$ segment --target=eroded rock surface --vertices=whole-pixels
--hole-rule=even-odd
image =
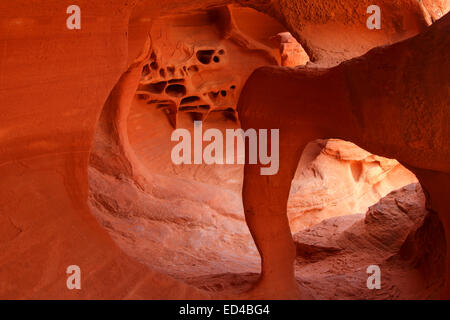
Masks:
[[[287,210],[291,229],[294,233],[300,230],[318,223],[323,220],[335,216],[340,216],[345,214],[362,213],[366,211],[368,207],[375,203],[390,192],[410,183],[417,181],[416,177],[395,160],[373,155],[362,149],[352,143],[340,140],[331,139],[329,140],[318,140],[311,143],[304,150],[291,186]]]
[[[171,145],[167,142],[174,127],[191,127],[195,118],[222,129],[239,127],[236,104],[247,78],[255,68],[266,65],[281,66],[315,65],[332,66],[362,54],[375,47],[391,44],[425,31],[407,53],[396,45],[399,54],[383,60],[385,48],[371,53],[372,61],[386,62],[382,65],[345,63],[348,77],[336,77],[338,92],[346,92],[344,82],[354,88],[365,80],[354,75],[386,70],[404,70],[392,77],[387,73],[373,80],[386,84],[383,91],[350,91],[355,106],[374,110],[365,123],[376,122],[380,113],[378,97],[384,96],[409,110],[433,110],[413,119],[392,112],[388,122],[380,121],[373,141],[384,141],[395,136],[395,128],[409,127],[405,149],[392,142],[386,147],[368,151],[398,158],[410,165],[427,192],[429,208],[439,214],[449,235],[448,198],[450,179],[439,171],[448,161],[448,121],[441,117],[448,109],[433,108],[448,98],[448,64],[433,54],[448,49],[448,29],[436,42],[426,26],[444,19],[449,7],[449,0],[381,0],[383,30],[370,32],[365,25],[369,1],[188,0],[76,1],[82,12],[82,30],[68,30],[65,24],[67,4],[56,1],[0,1],[0,105],[0,299],[50,298],[67,299],[199,299],[217,298],[287,297],[276,280],[259,292],[238,293],[253,287],[258,280],[259,257],[245,223],[241,195],[243,166],[215,167],[175,167],[169,159]],[[402,217],[391,201],[380,206],[364,224],[351,214],[362,212],[383,195],[412,177],[394,161],[380,158],[343,143],[330,142],[310,155],[303,171],[294,182],[290,210],[291,224],[296,231],[311,227],[296,234],[299,255],[294,272],[306,298],[433,298],[442,278],[442,234],[436,214],[416,219]],[[374,258],[381,264],[387,287],[370,295],[364,290],[365,264]],[[323,77],[321,82],[300,91],[302,104],[319,88],[318,101],[324,101],[336,92]],[[447,134],[431,142],[441,148],[437,166],[423,139],[408,139],[424,132],[444,130]],[[66,268],[74,264],[81,266],[84,291],[68,290]],[[398,194],[396,204],[408,217],[419,210],[408,198],[409,189]],[[277,104],[277,108],[259,111],[265,119],[286,119],[287,113]],[[260,87],[261,100],[280,98],[281,89]],[[278,240],[277,225],[265,219],[258,221],[272,227],[264,236]],[[324,123],[339,112],[324,112],[309,123]],[[394,234],[376,221],[394,223],[399,234]],[[413,163],[403,160],[408,153],[422,157]],[[360,240],[351,248],[346,233]],[[319,135],[304,142],[339,136]],[[404,81],[404,91],[392,85]],[[373,104],[358,104],[369,96]],[[292,241],[287,220],[285,234]],[[408,69],[411,57],[420,57]],[[435,65],[434,72],[420,73]],[[149,33],[152,39],[142,49]],[[343,214],[315,225],[320,220]],[[325,73],[311,69],[311,75]],[[285,188],[287,204],[290,189]],[[282,257],[295,260],[295,254]],[[298,158],[291,167],[298,168]],[[361,260],[356,251],[363,252]]]
[[[159,109],[166,113],[169,120],[173,127],[178,127],[180,112],[189,114],[195,120],[206,120],[211,113],[219,112],[236,121],[238,117],[236,110],[237,100],[243,85],[252,71],[262,65],[304,65],[309,59],[299,43],[280,24],[270,17],[252,10],[233,6],[227,6],[206,11],[160,18],[155,20],[149,25],[145,19],[136,17],[129,22],[136,33],[142,33],[146,28],[151,36],[154,48],[150,58],[143,67],[142,75],[136,95],[151,107]],[[279,33],[284,35],[279,40],[269,41]]]
[[[447,57],[450,46],[448,34],[450,26],[450,15],[449,13],[419,35],[394,45],[373,49],[363,56],[346,62],[334,68],[327,69],[264,67],[254,72],[247,82],[239,101],[238,110],[243,128],[280,128],[280,170],[276,175],[267,177],[260,176],[261,165],[246,164],[244,171],[243,199],[247,222],[262,256],[262,277],[254,291],[264,292],[269,285],[287,293],[285,297],[300,297],[299,287],[294,283],[294,270],[295,246],[290,235],[289,220],[285,217],[291,184],[300,156],[309,141],[324,137],[339,137],[356,143],[371,152],[396,159],[407,165],[423,184],[427,193],[430,208],[438,213],[446,231],[448,245],[449,226],[448,199],[438,190],[448,190],[450,184],[448,159],[450,152],[448,142],[449,124],[450,82],[448,75],[450,67]],[[446,283],[442,290],[442,297],[449,297],[450,281],[447,273]],[[425,78],[440,79],[429,85],[422,83]],[[270,88],[277,91],[277,95],[268,94],[260,95]],[[447,254],[446,270],[450,269],[450,254]],[[424,50],[425,43],[436,49],[432,51]],[[428,119],[427,126],[420,125],[423,119]],[[275,110],[273,106],[280,106],[283,111]],[[259,218],[264,216],[265,224]],[[409,95],[414,90],[414,97]]]
[[[179,168],[172,170],[159,168],[162,164],[155,159],[147,164],[158,169],[149,168],[153,182],[152,187],[142,190],[128,178],[111,176],[94,167],[89,169],[91,187],[90,202],[92,211],[120,247],[131,256],[155,269],[181,279],[189,279],[199,274],[204,275],[213,274],[259,272],[259,256],[245,222],[241,196],[243,165],[236,165],[226,171],[219,167],[200,166],[193,172]],[[374,156],[348,142],[336,140],[324,141],[320,140],[310,144],[299,164],[298,174],[295,178],[289,204],[290,219],[293,232],[307,228],[333,216],[350,215],[364,211],[391,190],[416,180],[413,175],[394,160]],[[362,178],[355,181],[349,164],[358,165]]]
[[[296,274],[300,282],[314,298],[328,299],[421,299],[438,298],[444,281],[445,257],[445,247],[444,232],[436,214],[425,210],[425,199],[419,184],[412,184],[391,193],[369,209],[365,215],[359,214],[328,219],[311,228],[293,235],[297,250]],[[371,274],[366,272],[369,265],[378,265],[381,271],[381,288],[377,290],[368,290],[366,283],[367,279]],[[410,251],[408,256],[404,254],[406,247],[421,246],[426,237],[433,237],[436,256],[423,256],[423,250]],[[316,276],[323,271],[322,280]],[[433,277],[429,274],[433,269]]]
[[[425,197],[419,184],[415,183],[393,191],[374,205],[364,214],[345,215],[324,220],[310,228],[301,231],[293,235],[296,248],[295,277],[305,297],[311,299],[437,299],[444,281],[445,259],[445,238],[444,231],[437,215],[425,209]],[[245,274],[225,274],[190,278],[185,281],[206,290],[229,295],[240,292],[244,297],[246,292],[257,280],[257,274],[247,273]],[[377,265],[381,272],[381,288],[376,290],[367,289],[367,279],[373,273],[367,273],[367,268],[371,265]],[[433,255],[427,254],[428,250],[423,248],[425,242],[434,244]]]

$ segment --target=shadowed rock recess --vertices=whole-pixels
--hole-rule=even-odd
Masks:
[[[369,0],[160,0],[76,1],[81,11],[81,29],[66,28],[67,5],[58,1],[0,1],[0,276],[0,299],[450,299],[450,36],[450,0],[378,0],[382,24],[379,30],[367,28]],[[279,169],[274,175],[260,175],[266,163],[225,162],[225,155],[238,153],[238,144],[224,143],[228,130],[279,129]],[[178,142],[170,138],[180,128],[194,136],[199,125],[202,130],[214,129],[224,137],[221,163],[175,164],[170,155]],[[82,271],[82,290],[68,290],[66,269],[75,264]],[[375,266],[381,271],[380,288],[369,289],[369,268]],[[209,143],[205,138],[200,152],[206,151]],[[245,139],[245,150],[251,150],[250,139]],[[267,138],[269,151],[274,142]]]

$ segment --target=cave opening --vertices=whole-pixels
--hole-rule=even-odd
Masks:
[[[216,165],[174,165],[170,156],[174,144],[169,137],[175,128],[182,128],[192,131],[192,121],[201,120],[205,129],[217,129],[225,134],[225,130],[240,128],[236,107],[241,90],[250,74],[259,67],[268,65],[303,66],[310,60],[301,45],[289,38],[289,46],[280,42],[288,31],[273,19],[252,9],[231,6],[224,8],[234,20],[217,22],[217,12],[205,11],[147,19],[144,12],[137,11],[130,19],[129,34],[130,63],[141,49],[144,35],[151,34],[152,54],[142,67],[131,102],[118,122],[118,132],[107,123],[108,119],[118,120],[116,112],[104,112],[105,122],[100,121],[89,169],[90,205],[94,214],[122,250],[133,258],[158,271],[210,292],[243,292],[257,280],[260,269],[260,256],[246,224],[242,199],[243,165],[236,164]],[[391,274],[403,271],[401,281],[406,282],[415,275],[401,270],[404,265],[392,262],[407,253],[411,235],[423,225],[426,215],[424,194],[414,175],[395,160],[373,155],[350,142],[329,138],[310,142],[303,152],[291,187],[287,210],[290,228],[296,247],[296,279],[314,297],[329,298],[330,281],[333,288],[345,286],[349,288],[342,296],[366,298],[372,295],[361,295],[360,283],[366,275],[366,264],[384,263]],[[224,38],[224,26],[237,28],[241,37],[245,35],[252,46],[243,46],[240,39]],[[117,146],[108,142],[115,133],[124,144]],[[413,288],[421,281],[415,279],[404,287]],[[395,288],[381,293],[390,297]],[[397,227],[385,230],[391,222]],[[381,241],[369,243],[373,237]]]

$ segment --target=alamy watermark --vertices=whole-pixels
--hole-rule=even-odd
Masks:
[[[66,19],[66,25],[67,29],[72,30],[81,30],[81,8],[77,5],[71,5],[66,8],[66,13],[71,15]],[[381,8],[377,5],[371,5],[367,8],[366,13],[371,15],[366,19],[366,27],[370,30],[381,29]]]
[[[269,166],[260,168],[260,175],[273,175],[277,173],[279,169],[279,129],[270,129],[270,143],[268,141],[268,129],[259,129],[258,132],[254,129],[249,129],[245,131],[242,129],[226,129],[224,136],[221,130],[212,128],[208,129],[203,133],[202,121],[194,121],[193,140],[193,153],[191,149],[192,143],[190,130],[184,129],[175,129],[171,136],[171,141],[180,141],[173,148],[171,154],[172,162],[177,165],[182,164],[245,164],[246,159],[245,152],[245,139],[248,139],[248,164],[257,164],[259,159],[260,164]],[[203,141],[211,142],[203,149]],[[268,147],[270,145],[270,156],[268,153]]]
[[[369,265],[366,270],[366,273],[370,275],[367,279],[366,284],[367,288],[371,290],[376,289],[381,289],[381,271],[379,266],[377,265]]]
[[[81,288],[81,270],[79,266],[77,265],[71,265],[67,267],[66,272],[69,275],[66,281],[66,285],[69,290],[71,290],[75,289],[80,290]]]
[[[66,13],[71,15],[67,18],[66,23],[66,25],[67,29],[72,30],[80,30],[81,28],[81,10],[79,6],[75,5],[71,5],[66,9]]]
[[[366,27],[370,30],[372,30],[377,29],[377,30],[381,29],[381,10],[379,6],[377,5],[370,5],[367,9],[367,14],[372,14],[367,18],[366,23]]]

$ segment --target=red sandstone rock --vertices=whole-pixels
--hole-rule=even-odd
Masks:
[[[419,184],[412,184],[391,193],[369,209],[365,215],[359,214],[328,219],[311,228],[300,232],[294,235],[297,253],[295,270],[297,279],[307,294],[315,298],[328,299],[416,299],[438,298],[444,278],[444,232],[436,214],[425,210],[425,199]],[[380,290],[369,290],[366,285],[367,275],[366,270],[369,265],[379,265],[381,272],[382,282]],[[423,254],[425,250],[407,250],[406,247],[417,249],[424,244],[426,237],[432,237],[435,244],[435,256]]]
[[[238,194],[242,181],[242,168],[238,166],[223,168],[175,168],[163,160],[170,145],[162,142],[165,134],[171,130],[161,110],[145,109],[147,99],[136,102],[138,88],[155,80],[168,81],[181,75],[178,67],[171,78],[160,73],[173,65],[190,67],[180,55],[187,34],[197,34],[219,53],[221,44],[230,49],[230,59],[223,68],[199,70],[209,86],[184,73],[186,94],[216,93],[222,82],[231,88],[237,77],[236,93],[218,101],[208,101],[211,108],[227,115],[227,103],[236,119],[236,103],[245,81],[255,67],[270,64],[294,65],[307,58],[290,36],[280,46],[272,41],[274,35],[290,31],[316,64],[331,65],[359,55],[376,46],[389,44],[416,34],[448,10],[448,1],[424,1],[424,7],[411,0],[381,1],[384,27],[381,32],[368,32],[365,27],[367,1],[245,1],[236,1],[268,14],[273,18],[248,9],[226,6],[232,1],[220,0],[185,1],[78,1],[83,17],[81,30],[66,30],[66,4],[32,0],[25,2],[14,0],[0,3],[2,57],[0,75],[0,235],[0,298],[80,298],[204,299],[215,296],[167,275],[183,278],[198,272],[258,272],[257,254],[242,257],[254,248],[243,221],[241,200]],[[414,136],[423,131],[417,123],[427,122],[426,131],[447,130],[447,135],[432,141],[434,147],[420,139],[412,140],[404,147],[393,144],[391,150],[363,147],[378,154],[396,157],[417,168],[412,168],[429,194],[430,206],[439,213],[448,233],[449,224],[442,212],[447,212],[448,175],[439,173],[448,161],[448,123],[440,120],[447,110],[438,108],[417,118],[406,118]],[[432,107],[448,99],[448,64],[437,62],[432,53],[449,49],[445,29],[440,42],[433,42],[431,31],[413,41],[409,54],[416,56],[415,66],[434,71],[423,75],[413,86],[418,93],[440,91],[424,97]],[[428,261],[440,261],[439,250],[423,251],[420,247],[441,240],[431,232],[440,226],[434,217],[428,227],[410,233],[400,250],[401,259],[418,263],[424,272],[429,271],[431,281],[438,281],[443,274]],[[65,269],[72,264],[80,265],[83,277],[82,291],[67,291]],[[238,123],[209,114],[207,120],[220,128],[236,127]],[[282,276],[259,292],[259,297],[269,297],[286,280]],[[406,81],[408,91],[387,91],[415,101],[408,78],[416,79],[413,73],[397,81]],[[172,97],[178,112],[183,98],[166,84],[161,95]],[[348,69],[350,86],[363,81],[355,75],[361,72],[353,61]],[[249,287],[254,283],[233,273],[221,282],[224,287],[240,280]],[[381,120],[371,141],[383,141],[389,137]],[[145,67],[164,60],[156,70],[161,78],[147,79]],[[162,53],[152,57],[148,45],[136,61],[148,33],[152,35],[151,49]],[[187,282],[209,290],[208,279],[194,277]],[[389,173],[382,180],[364,179],[363,185],[390,184]],[[404,69],[402,44],[399,48],[400,57],[389,56],[399,69]],[[192,30],[181,32],[180,13],[193,25]],[[360,161],[363,175],[370,172],[364,165],[377,157],[368,155]],[[370,93],[352,91],[352,98],[362,102]],[[287,227],[283,235],[270,230],[264,236],[274,239],[289,234]],[[432,151],[440,147],[439,160],[418,151]],[[372,121],[377,122],[378,106],[364,105],[365,110],[376,110]],[[329,155],[341,168],[348,168],[346,161]],[[311,276],[309,283],[328,290],[317,278]],[[283,92],[274,86],[264,93],[271,93],[274,98]],[[275,298],[292,297],[289,291],[277,291]],[[374,77],[386,81],[388,89],[393,78],[388,75]],[[192,119],[177,119],[176,124],[191,125]],[[373,53],[362,61],[384,60]],[[154,254],[153,265],[141,257]],[[377,170],[384,170],[389,161],[382,160]],[[174,31],[169,37],[160,39],[156,35]],[[185,266],[192,261],[201,263],[190,269]],[[270,220],[259,220],[263,230]],[[258,296],[251,293],[228,298]],[[396,125],[389,122],[394,138]],[[342,291],[332,298],[347,297]],[[362,64],[364,71],[376,67]],[[322,116],[314,122],[327,123]],[[342,284],[337,276],[331,283]],[[220,241],[209,246],[219,234]],[[259,113],[268,117],[270,110]],[[305,99],[312,95],[305,89]],[[389,293],[386,298],[398,297]],[[391,119],[405,119],[400,115]]]
[[[280,47],[281,61],[281,66],[296,66],[305,65],[309,61],[309,57],[301,46],[292,35],[288,32],[283,32],[278,34],[274,37],[272,39],[277,42]]]
[[[345,215],[328,219],[293,235],[296,249],[295,277],[305,297],[312,299],[435,299],[439,297],[439,292],[444,280],[445,264],[444,258],[445,250],[443,229],[436,214],[425,209],[425,198],[418,183],[404,187],[392,192],[373,206],[364,214]],[[257,280],[257,274],[251,273],[223,274],[211,276],[200,276],[186,279],[187,282],[208,291],[227,296],[235,296],[239,294],[243,297],[249,297],[247,292]],[[381,273],[381,290],[371,290],[367,289],[367,279],[369,275],[366,271],[369,265],[378,265]],[[430,240],[435,245],[434,250],[423,249]],[[270,292],[265,295],[276,296],[276,292]]]
[[[181,279],[193,277],[199,274],[242,273],[258,271],[259,258],[245,223],[240,193],[243,167],[237,165],[227,171],[216,167],[201,166],[204,175],[192,174],[188,169],[175,171],[158,169],[158,175],[153,167],[160,166],[161,158],[145,163],[152,173],[147,176],[158,180],[150,189],[141,190],[128,178],[111,176],[94,167],[90,168],[90,204],[93,212],[115,241],[126,253],[153,268]],[[309,149],[319,148],[319,156],[308,159],[312,153],[307,153],[300,163],[299,170],[302,174],[295,178],[293,185],[300,189],[291,195],[289,211],[292,231],[301,230],[330,217],[364,212],[397,184],[403,185],[416,180],[414,176],[395,161],[376,157],[377,161],[373,162],[374,157],[351,143],[340,141],[320,141]],[[356,183],[348,166],[350,162],[361,162],[361,179]],[[334,174],[346,188],[332,179],[326,181],[325,176]],[[146,156],[139,151],[138,156]],[[382,162],[384,170],[378,165]]]
[[[351,143],[344,141],[330,139],[332,140],[318,140],[308,145],[304,151],[292,183],[288,203],[288,214],[291,231],[295,233],[300,230],[313,225],[327,218],[347,214],[362,213],[366,211],[369,206],[375,203],[390,192],[410,183],[418,181],[414,175],[394,160],[373,155]]]
[[[34,5],[15,1],[0,3],[1,31],[3,45],[0,100],[2,107],[0,142],[0,193],[2,232],[0,247],[0,299],[51,298],[65,299],[110,298],[207,298],[205,294],[167,276],[153,271],[123,253],[94,218],[87,205],[88,193],[88,158],[97,118],[106,98],[125,67],[127,42],[125,35],[127,23],[126,14],[132,9],[125,0],[109,4],[78,1],[81,7],[90,8],[90,19],[84,20],[84,29],[70,33],[65,27],[65,4],[45,3],[37,0]],[[85,290],[71,291],[66,288],[66,268],[73,264],[80,265],[84,279],[82,285]]]
[[[294,282],[294,270],[293,265],[295,248],[291,237],[286,213],[290,187],[301,154],[308,142],[320,138],[336,137],[351,141],[376,154],[397,159],[415,173],[429,195],[430,207],[438,213],[443,223],[449,243],[450,218],[446,198],[441,190],[449,190],[448,173],[450,169],[448,163],[450,152],[449,145],[448,106],[450,102],[449,82],[450,62],[447,56],[450,49],[450,39],[447,35],[450,27],[450,16],[448,14],[418,36],[391,46],[374,49],[362,57],[348,61],[332,69],[325,69],[265,67],[254,72],[248,81],[239,100],[238,110],[243,128],[280,128],[280,170],[276,175],[267,177],[259,175],[260,165],[246,165],[244,174],[243,199],[247,222],[262,256],[262,278],[255,290],[259,295],[270,286],[295,297],[299,296],[298,288]],[[449,297],[450,282],[448,278],[450,262],[447,257],[447,280],[442,292],[442,297]],[[432,85],[424,83],[423,79],[437,79]],[[427,126],[423,126],[423,119],[427,119]]]
[[[423,3],[424,5],[431,17],[434,21],[439,19],[448,13],[450,9],[450,1],[448,0],[424,0]]]

